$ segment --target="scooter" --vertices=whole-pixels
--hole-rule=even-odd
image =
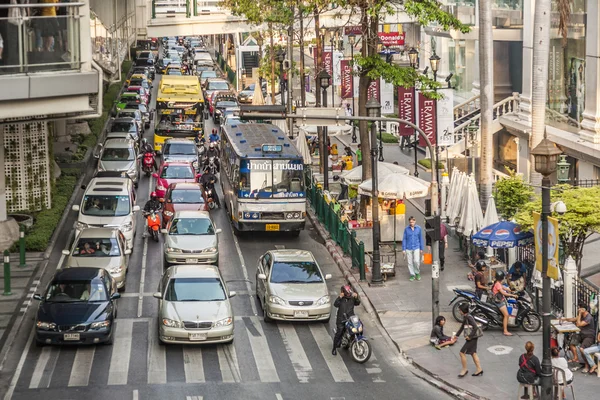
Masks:
[[[368,361],[372,353],[370,344],[364,334],[363,324],[357,315],[353,315],[346,319],[345,324],[344,333],[342,337],[341,346],[346,349],[348,349],[353,360],[358,363],[364,363]]]
[[[152,173],[154,170],[154,153],[152,152],[145,152],[143,156],[142,169],[146,176],[149,177]]]
[[[531,298],[524,290],[518,294],[518,299],[510,298],[507,299],[507,310],[509,315],[508,324],[509,327],[520,327],[527,332],[535,332],[540,329],[542,322],[541,316],[533,308]],[[482,329],[486,330],[490,327],[503,327],[503,316],[499,309],[493,304],[487,303],[476,299],[471,303],[471,313],[476,320],[482,323]]]
[[[157,210],[152,210],[146,213],[145,214],[147,221],[147,225],[148,233],[151,235],[155,242],[159,242],[159,234],[161,223],[160,217],[159,216]]]
[[[455,294],[455,297],[450,301],[449,306],[454,304],[452,311],[453,316],[456,321],[462,323],[463,321],[463,315],[460,311],[460,306],[465,303],[472,304],[475,300],[479,301],[475,291],[460,289],[456,288],[452,290]]]

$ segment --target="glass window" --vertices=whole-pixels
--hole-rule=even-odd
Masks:
[[[207,218],[178,218],[173,220],[169,232],[170,235],[214,235],[215,231],[213,226],[211,220]]]
[[[195,176],[191,166],[173,165],[165,165],[162,170],[160,178],[171,179],[194,179]]]
[[[129,148],[106,148],[103,152],[101,160],[104,161],[131,161],[135,160],[135,154],[133,149]]]
[[[198,189],[199,190],[188,190],[176,189],[171,191],[170,198],[172,203],[179,204],[195,204],[204,203],[204,199],[202,196],[202,191]]]
[[[107,301],[108,297],[104,285],[100,279],[94,279],[90,281],[83,280],[71,281],[66,280],[62,281],[56,281],[52,282],[47,291],[45,297],[46,301],[51,302],[61,302],[102,301]]]
[[[174,278],[169,281],[165,296],[165,301],[223,301],[227,299],[222,282],[219,278]]]
[[[273,283],[319,283],[324,281],[317,265],[313,262],[281,262],[275,261],[273,264],[270,280]]]
[[[215,107],[219,108],[234,107],[238,106],[238,103],[234,101],[218,101],[215,106]]]
[[[120,111],[118,114],[119,117],[132,118],[136,118],[136,115],[134,111]]]
[[[302,192],[303,190],[303,165],[301,160],[273,160],[273,183],[276,193]],[[277,193],[273,196],[277,198]]]
[[[217,81],[215,82],[209,82],[208,86],[208,90],[228,90],[229,88],[229,86],[227,82]]]
[[[116,238],[80,238],[72,254],[74,257],[112,257],[121,255],[118,243]]]
[[[109,195],[105,196],[99,195],[88,195],[84,197],[82,214],[92,216],[125,216],[130,214],[130,200],[128,195]]]
[[[113,123],[110,129],[111,132],[129,132],[133,130],[134,128],[133,129],[134,122],[132,121],[130,122],[117,122]]]
[[[201,77],[202,79],[213,78],[217,77],[217,75],[215,71],[204,71],[201,73]]]
[[[163,153],[165,155],[196,155],[196,147],[194,143],[166,143]]]
[[[296,194],[304,191],[303,174],[303,165],[301,160],[241,160],[239,189],[242,191],[249,191],[251,196],[266,197],[292,197]]]

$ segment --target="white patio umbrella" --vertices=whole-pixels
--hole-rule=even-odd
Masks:
[[[289,130],[285,120],[275,119],[277,120],[272,120],[271,123],[276,126],[281,130],[287,135]]]
[[[447,213],[451,225],[458,225],[458,219],[461,213],[463,203],[465,198],[467,194],[467,183],[468,179],[467,175],[463,172],[458,172],[457,180],[452,197],[451,207]]]
[[[312,158],[309,146],[308,145],[304,131],[300,130],[299,134],[295,140],[295,144],[297,148],[302,156],[304,161],[304,164],[311,164],[312,162]]]
[[[254,87],[255,87],[253,95],[252,105],[265,105],[265,99],[262,92],[260,84],[256,83]]]
[[[406,199],[424,197],[428,195],[430,183],[419,178],[409,175],[396,173],[394,174],[389,174],[378,179],[378,190],[380,198],[397,199]],[[371,196],[372,194],[372,179],[368,179],[361,183],[358,188],[359,194]]]
[[[407,175],[410,171],[404,167],[390,163],[384,162],[378,162],[377,165],[378,171],[378,175],[380,179],[390,174],[400,174]],[[362,176],[362,166],[357,166],[351,170],[343,172],[340,176],[345,183],[350,184],[358,184],[363,181]],[[302,130],[299,131],[303,132]]]
[[[471,175],[468,179],[467,190],[467,194],[461,210],[460,221],[456,230],[466,236],[470,236],[474,233],[480,230],[483,226],[483,215],[479,201],[475,181]]]
[[[450,178],[450,182],[448,190],[448,194],[446,198],[446,204],[442,205],[444,207],[446,216],[449,216],[451,210],[454,202],[456,188],[457,182],[459,178],[459,173],[458,168],[454,167]]]

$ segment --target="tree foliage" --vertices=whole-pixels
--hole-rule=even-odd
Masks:
[[[516,171],[509,171],[509,177],[501,179],[496,182],[496,192],[494,196],[496,203],[497,209],[502,218],[509,221],[513,219],[518,212],[533,198],[534,191],[528,184],[524,182],[523,176],[514,172]]]
[[[564,201],[568,211],[562,215],[554,213],[554,217],[559,220],[559,234],[565,257],[571,256],[576,262],[580,273],[584,242],[594,233],[600,232],[600,207],[598,207],[598,199],[600,199],[600,187],[584,188],[579,188],[568,185],[557,185],[551,192],[551,202]],[[521,224],[523,228],[528,229],[533,225],[532,211],[541,212],[541,197],[526,204],[516,216],[517,222]]]

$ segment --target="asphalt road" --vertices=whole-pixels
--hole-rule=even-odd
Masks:
[[[238,293],[232,300],[235,316],[235,339],[232,345],[187,346],[177,345],[159,346],[157,336],[157,300],[152,297],[163,271],[162,244],[141,237],[144,224],[140,212],[137,216],[137,233],[130,261],[126,289],[118,303],[115,344],[111,346],[69,347],[36,347],[32,341],[35,307],[29,308],[26,334],[16,341],[0,374],[0,389],[6,392],[5,399],[134,399],[184,399],[189,400],[238,399],[284,400],[291,399],[444,399],[448,396],[417,378],[404,366],[395,350],[389,347],[362,307],[356,311],[362,318],[373,348],[373,357],[363,365],[353,362],[344,349],[335,357],[331,355],[331,333],[333,321],[328,325],[320,323],[264,323],[260,306],[254,296],[256,265],[259,256],[271,248],[299,248],[313,251],[324,272],[334,275],[327,285],[334,297],[343,283],[343,277],[311,225],[296,238],[278,234],[255,233],[238,238],[234,236],[224,210],[216,209],[211,212],[216,225],[224,230],[219,240],[220,267],[230,289]],[[40,287],[44,287],[55,270],[62,265],[61,250],[68,247],[72,238],[72,228],[76,215],[73,211],[69,216],[51,257]],[[154,185],[153,179],[143,177],[138,189],[138,205],[143,207]],[[207,125],[207,133],[213,128],[211,120]],[[152,130],[144,135],[151,141]],[[79,190],[77,205],[84,191]],[[154,99],[159,85],[154,85]]]

